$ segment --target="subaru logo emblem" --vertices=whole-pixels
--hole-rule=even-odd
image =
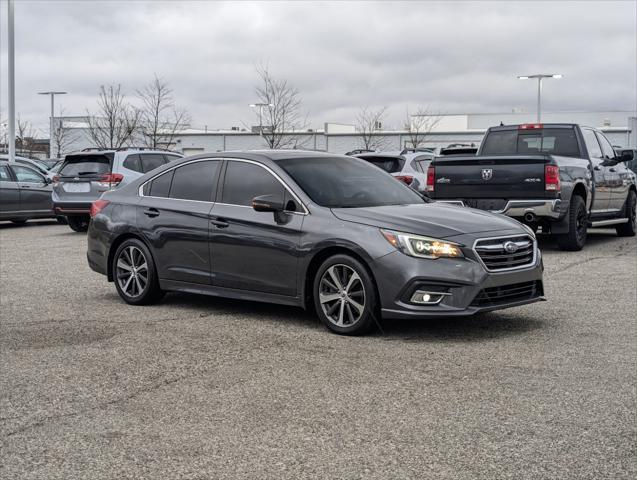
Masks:
[[[493,174],[493,170],[491,169],[482,169],[482,179],[485,180],[489,180],[491,179]]]
[[[518,249],[518,247],[515,242],[510,241],[506,241],[503,246],[504,250],[508,253],[515,253]]]

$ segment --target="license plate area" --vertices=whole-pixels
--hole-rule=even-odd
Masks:
[[[89,182],[78,182],[76,183],[64,183],[63,188],[65,192],[74,193],[86,193],[90,192],[91,187]]]

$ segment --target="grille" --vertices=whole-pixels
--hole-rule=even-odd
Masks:
[[[527,300],[539,297],[543,295],[543,288],[541,280],[488,288],[481,290],[471,304],[473,306],[490,306],[513,302],[521,300]]]
[[[526,235],[516,236],[517,237],[478,240],[475,245],[474,249],[482,261],[488,271],[497,271],[524,268],[534,263],[535,256],[535,241],[530,237]]]

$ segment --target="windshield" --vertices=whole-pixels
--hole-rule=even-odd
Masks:
[[[481,153],[483,155],[520,154],[532,155],[537,154],[549,154],[562,156],[579,157],[580,153],[575,131],[573,128],[545,128],[543,129],[517,130],[510,130],[492,131],[486,136],[484,146]]]
[[[347,157],[323,157],[321,158],[300,158],[280,160],[276,163],[292,178],[315,203],[324,207],[335,208],[370,207],[375,206],[427,203],[420,195],[390,175],[363,160]]]
[[[100,175],[110,173],[111,165],[109,157],[105,155],[75,155],[67,157],[59,172],[63,176],[81,176]]]

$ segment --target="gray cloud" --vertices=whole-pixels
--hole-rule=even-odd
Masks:
[[[517,80],[515,75],[542,72],[562,72],[565,79],[547,82],[544,97],[546,110],[637,109],[637,2],[617,2],[315,2],[134,2],[16,1],[17,107],[22,116],[45,128],[49,103],[35,93],[43,89],[64,89],[71,93],[60,100],[68,114],[83,114],[87,108],[93,108],[99,84],[120,83],[131,94],[158,73],[171,83],[179,103],[191,110],[195,125],[222,128],[254,121],[248,104],[254,101],[255,64],[268,63],[274,75],[285,78],[301,90],[312,125],[319,127],[325,121],[352,122],[360,105],[389,107],[389,122],[399,126],[406,106],[426,105],[446,113],[508,111],[517,107],[534,110],[535,84]],[[2,96],[6,96],[6,6],[2,3]]]

